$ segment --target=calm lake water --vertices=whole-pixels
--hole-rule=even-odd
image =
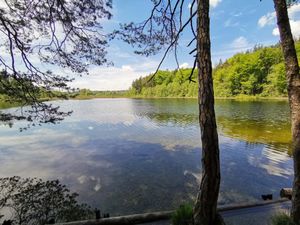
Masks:
[[[192,201],[195,196],[201,176],[201,149],[200,134],[197,116],[197,100],[184,99],[96,99],[94,100],[72,100],[58,103],[64,109],[73,109],[73,115],[57,125],[46,125],[35,127],[23,132],[18,131],[25,124],[17,123],[11,128],[4,126],[0,127],[0,177],[18,175],[24,177],[38,177],[46,179],[59,179],[72,190],[80,193],[80,200],[113,215],[151,211],[173,209],[182,203]],[[261,194],[272,193],[277,197],[281,187],[291,187],[293,172],[292,160],[289,153],[290,139],[290,129],[288,103],[284,101],[265,101],[245,102],[226,100],[216,101],[216,108],[220,142],[222,178],[219,205],[240,202],[249,202],[259,200]]]

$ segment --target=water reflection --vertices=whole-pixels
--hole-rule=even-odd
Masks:
[[[200,177],[200,149],[199,130],[197,118],[197,106],[195,100],[170,99],[154,100],[112,99],[99,99],[95,100],[59,102],[64,109],[73,108],[74,114],[59,125],[49,125],[33,128],[25,132],[18,133],[18,124],[11,129],[4,127],[0,127],[0,176],[34,176],[46,179],[59,178],[73,190],[79,192],[81,200],[112,214],[134,213],[155,210],[176,208],[182,201],[191,201],[195,195]],[[261,102],[247,103],[227,101],[217,101],[216,109],[220,133],[222,181],[220,199],[220,204],[244,201],[254,201],[263,193],[278,193],[280,188],[291,186],[292,174],[292,160],[286,152],[290,141],[289,136],[288,108],[286,102]]]
[[[252,101],[246,102],[231,100],[216,100],[216,111],[219,133],[224,136],[231,137],[246,141],[250,143],[259,143],[267,145],[274,150],[287,151],[290,149],[291,137],[289,110],[287,101]],[[196,100],[190,99],[159,99],[157,100],[151,100],[151,107],[147,108],[139,107],[140,103],[133,104],[134,111],[138,116],[147,118],[151,121],[155,121],[160,126],[174,126],[186,128],[198,128],[198,112]]]

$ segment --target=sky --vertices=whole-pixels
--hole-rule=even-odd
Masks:
[[[245,51],[252,48],[257,44],[266,46],[278,43],[279,39],[279,33],[276,27],[276,19],[272,0],[210,0],[212,58],[213,64],[218,63],[220,59],[223,61],[237,53]],[[146,57],[134,54],[134,48],[119,40],[115,40],[110,43],[107,56],[114,66],[91,66],[87,76],[78,77],[72,82],[71,86],[79,88],[87,88],[93,90],[125,90],[129,88],[133,80],[143,76],[149,75],[155,71],[162,57],[162,53],[150,57]],[[112,19],[108,21],[103,21],[104,33],[108,33],[117,28],[120,23],[132,22],[143,22],[150,14],[153,4],[151,0],[113,0]],[[188,54],[193,48],[186,47],[192,38],[191,31],[187,29],[180,39],[180,44],[178,48],[179,63],[182,68],[192,67],[193,63],[193,57]],[[293,34],[296,38],[300,37],[300,3],[290,7],[289,10],[290,21]],[[173,70],[177,68],[174,57],[171,51],[160,69],[166,69]],[[184,10],[189,13],[190,4],[189,0],[185,0]],[[59,72],[63,75],[66,74],[70,75],[70,71],[66,70],[60,68]]]
[[[276,21],[273,3],[271,0],[253,0],[249,1],[233,0],[211,0],[210,3],[212,58],[213,64],[218,63],[220,59],[224,60],[239,52],[242,52],[252,48],[257,44],[266,46],[278,43],[279,39],[279,33],[276,27]],[[142,56],[134,55],[132,47],[120,41],[115,41],[110,44],[108,57],[115,65],[111,67],[92,67],[90,70],[90,75],[75,80],[72,85],[81,88],[88,88],[92,90],[124,90],[129,88],[133,80],[141,76],[145,76],[155,71],[162,56],[161,54],[147,58]],[[117,27],[119,23],[134,21],[135,22],[140,22],[146,19],[150,14],[152,4],[150,0],[114,0],[113,5],[113,19],[103,26],[109,30]],[[193,63],[193,59],[188,53],[191,49],[185,47],[191,38],[189,31],[180,39],[179,53],[180,67],[191,67]],[[300,4],[291,6],[289,13],[292,30],[295,37],[300,37]],[[176,64],[172,53],[170,53],[161,68],[171,70],[176,69]],[[185,6],[187,12],[189,12],[189,4]]]

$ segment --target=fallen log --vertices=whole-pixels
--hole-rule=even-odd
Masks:
[[[128,225],[145,223],[163,220],[169,220],[174,212],[175,211],[163,211],[161,212],[156,212],[150,213],[138,214],[123,216],[114,217],[98,219],[99,220],[74,221],[76,222],[60,223],[55,225]],[[283,199],[275,200],[271,200],[265,201],[249,204],[250,203],[241,204],[237,204],[219,207],[217,211],[222,212],[233,210],[256,207],[261,206],[285,202],[290,200],[286,198],[281,198]]]
[[[280,192],[280,196],[281,198],[285,198],[292,199],[292,188],[282,188]]]

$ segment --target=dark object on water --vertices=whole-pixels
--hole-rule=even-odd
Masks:
[[[291,200],[292,198],[292,188],[284,188],[282,189],[281,189],[280,193],[280,197],[283,198],[287,198]]]
[[[96,208],[95,211],[96,216],[96,220],[102,219],[101,218],[101,211],[100,210]]]
[[[3,225],[12,225],[13,221],[11,220],[4,220],[2,224]]]
[[[261,196],[264,201],[268,200],[272,200],[273,199],[273,195],[272,194],[268,194],[266,195],[261,195]]]

